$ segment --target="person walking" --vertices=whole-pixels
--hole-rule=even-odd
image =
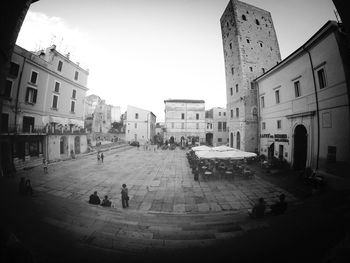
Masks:
[[[47,174],[48,172],[48,163],[46,159],[44,157],[43,161],[43,165],[44,173]]]
[[[123,208],[129,207],[128,200],[129,202],[128,189],[127,187],[126,184],[123,184],[121,190],[121,194],[122,204]]]
[[[101,158],[101,162],[103,163],[104,157],[104,155],[102,151],[100,158]]]
[[[100,153],[98,151],[97,156],[97,162],[99,165],[100,161]]]

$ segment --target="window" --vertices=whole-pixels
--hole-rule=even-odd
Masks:
[[[54,92],[59,93],[60,85],[60,83],[59,82],[55,82]]]
[[[77,72],[76,70],[75,73],[74,80],[78,80],[79,74],[78,70]]]
[[[222,142],[222,138],[218,138],[218,142]]]
[[[230,112],[231,114],[231,118],[233,118],[233,110],[232,108]]]
[[[218,122],[218,131],[221,132],[222,130],[222,122]]]
[[[265,130],[266,128],[266,123],[264,122],[262,122],[262,130]]]
[[[183,113],[181,113],[181,119],[185,119],[185,114]]]
[[[295,97],[300,97],[301,93],[300,95],[300,82],[299,81],[295,81],[294,84],[295,93]]]
[[[281,129],[281,120],[277,120],[277,129]]]
[[[75,101],[71,101],[71,111],[72,113],[75,112]]]
[[[135,119],[138,119],[138,113],[135,113]]]
[[[226,112],[225,113],[224,111],[223,116],[226,116]]]
[[[325,72],[323,68],[319,70],[318,69],[317,73],[319,85],[320,90],[321,89],[326,87],[326,83]]]
[[[249,67],[250,71],[253,72],[253,68],[251,67]]]
[[[231,67],[231,72],[233,76],[234,74],[234,67]]]
[[[263,43],[261,42],[259,42],[260,47],[263,47]]]
[[[73,89],[72,94],[72,98],[75,99],[76,99],[76,91],[77,90]]]
[[[12,81],[7,79],[6,82],[6,84],[4,94],[3,96],[6,98],[10,98],[11,96],[11,92],[13,83]]]
[[[233,94],[233,90],[234,89],[230,88],[230,93],[231,97]]]
[[[232,51],[232,43],[230,43],[229,46]]]
[[[199,129],[199,123],[196,123],[196,129]]]
[[[275,92],[275,96],[276,104],[279,104],[280,102],[280,94],[279,90],[276,90]]]
[[[219,112],[218,115],[221,116],[221,112]]]
[[[261,96],[261,107],[264,108],[265,107],[264,96]]]
[[[12,62],[11,62],[10,66],[9,75],[14,78],[16,78],[18,76],[19,70],[19,64]]]
[[[239,117],[239,108],[236,108],[236,117]]]
[[[225,132],[227,127],[227,123],[225,122],[223,122],[223,131]]]
[[[137,129],[137,123],[135,123],[134,126],[135,129]]]
[[[245,22],[246,20],[246,16],[244,15],[242,15],[242,18]]]
[[[249,43],[250,43],[250,41],[247,37],[246,42]]]
[[[31,87],[27,87],[26,95],[25,100],[25,102],[30,103],[36,104],[34,103],[36,103],[37,95],[37,90]]]
[[[262,72],[265,73],[265,68],[262,68]]]
[[[32,71],[30,81],[30,83],[34,84],[38,83],[37,82],[38,73],[34,71]]]
[[[240,92],[239,91],[238,84],[236,84],[236,93]]]
[[[184,123],[181,123],[181,129],[184,129]]]
[[[173,130],[174,126],[174,123],[171,123],[171,127]]]
[[[226,26],[229,27],[229,22],[226,22]]]
[[[199,113],[197,113],[196,116],[196,120],[199,120]]]
[[[58,66],[57,70],[61,72],[62,70],[63,62],[61,61],[58,62]]]
[[[255,19],[255,23],[258,25],[260,25],[260,23],[258,19]]]
[[[58,95],[55,95],[54,93],[53,98],[52,105],[52,109],[57,109],[58,105]]]

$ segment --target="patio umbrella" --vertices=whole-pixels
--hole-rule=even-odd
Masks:
[[[206,159],[227,159],[238,160],[242,160],[245,158],[255,157],[256,155],[255,153],[240,151],[216,151],[210,150],[212,151],[200,151],[196,152],[196,154],[199,158]]]
[[[217,146],[212,148],[212,150],[221,152],[224,151],[232,151],[237,149],[233,148],[232,148],[225,145],[220,145],[222,146]]]
[[[207,151],[211,150],[211,147],[206,146],[204,145],[200,145],[202,146],[198,146],[191,148],[191,150],[196,151]]]

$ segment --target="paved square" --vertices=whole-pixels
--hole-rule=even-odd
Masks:
[[[44,175],[42,166],[30,170],[18,172],[20,176],[26,176],[31,179],[33,187],[37,191],[44,192],[56,196],[83,202],[87,202],[90,194],[97,190],[101,199],[105,194],[111,198],[113,209],[121,209],[121,186],[124,182],[129,187],[130,205],[129,210],[136,210],[146,212],[179,213],[186,213],[228,211],[242,212],[251,207],[259,197],[264,197],[268,204],[275,202],[278,194],[284,193],[288,202],[292,202],[297,199],[285,190],[261,179],[258,174],[254,179],[247,180],[237,176],[232,179],[227,179],[214,177],[207,180],[194,181],[186,156],[185,151],[177,149],[172,151],[168,150],[147,151],[135,148],[122,151],[105,151],[105,159],[103,164],[98,164],[96,155],[88,155],[80,159],[56,163],[49,165],[49,173]]]

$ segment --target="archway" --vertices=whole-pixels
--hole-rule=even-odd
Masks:
[[[66,154],[67,152],[67,138],[64,136],[63,135],[60,139],[60,152],[61,156],[62,154]]]
[[[233,148],[233,134],[231,131],[230,136],[230,147]]]
[[[206,136],[206,143],[209,145],[213,145],[213,133],[207,133]]]
[[[293,168],[296,170],[301,170],[305,169],[306,165],[307,155],[307,130],[304,125],[299,124],[301,125],[297,125],[294,131],[294,149]]]
[[[241,141],[240,137],[240,133],[238,130],[236,137],[237,137],[236,140],[237,140],[236,143],[236,148],[239,149],[240,149],[240,141]]]
[[[80,137],[78,136],[76,136],[74,140],[74,142],[75,154],[79,154],[80,152]]]

